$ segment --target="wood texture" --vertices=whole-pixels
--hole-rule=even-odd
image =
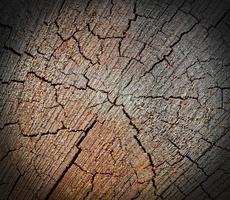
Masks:
[[[132,199],[205,200],[209,199],[222,200],[230,199],[230,40],[230,5],[229,1],[201,0],[91,0],[87,1],[79,0],[0,0],[0,7],[0,180],[0,199],[70,200],[91,199]]]

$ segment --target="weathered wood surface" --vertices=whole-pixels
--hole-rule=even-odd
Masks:
[[[88,199],[137,199],[204,200],[208,199],[225,200],[230,199],[230,133],[229,129],[230,107],[230,6],[228,1],[204,0],[124,0],[92,0],[88,1],[78,0],[10,0],[0,0],[0,77],[1,81],[0,88],[0,199],[51,199],[55,200]]]

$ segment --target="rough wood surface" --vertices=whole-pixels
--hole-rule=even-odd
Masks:
[[[205,200],[209,199],[222,200],[230,200],[230,40],[230,5],[229,1],[205,0],[88,0],[0,0],[0,7],[0,144],[0,199],[47,199],[51,200],[110,199],[134,199]]]

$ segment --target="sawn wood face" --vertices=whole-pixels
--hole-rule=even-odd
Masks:
[[[79,0],[0,0],[0,7],[0,199],[25,200],[79,200],[83,199],[102,200],[118,199],[125,200],[134,199],[145,200],[205,200],[209,199],[220,200],[230,200],[230,30],[230,2],[226,0],[219,1],[211,0],[146,0],[91,0],[87,1]]]

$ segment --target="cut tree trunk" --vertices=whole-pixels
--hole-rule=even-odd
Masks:
[[[0,0],[0,7],[0,140],[0,199],[39,200],[121,199],[125,200],[132,199],[207,200],[205,199],[226,200],[230,199],[230,5],[229,1],[203,0],[91,0],[87,1],[79,0]]]

